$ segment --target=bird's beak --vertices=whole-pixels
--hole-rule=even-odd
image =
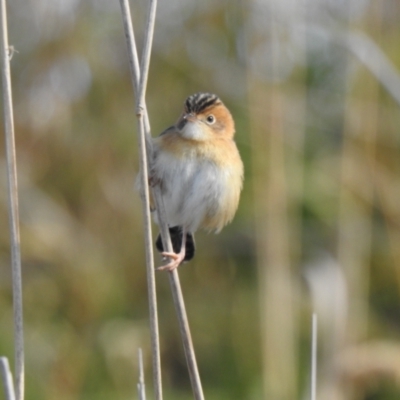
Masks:
[[[178,129],[180,130],[184,129],[184,128],[188,122],[195,122],[196,118],[194,114],[192,113],[187,113],[183,115],[177,125]]]
[[[187,114],[186,114],[183,116],[184,120],[191,122],[195,122],[196,118],[196,117],[193,113],[189,113]]]

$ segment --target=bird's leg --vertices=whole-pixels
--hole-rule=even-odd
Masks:
[[[179,253],[171,252],[163,252],[161,253],[163,257],[167,257],[170,258],[170,262],[168,264],[158,267],[157,270],[162,271],[166,270],[167,271],[172,271],[178,267],[181,264],[185,257],[186,249],[186,238],[187,234],[185,229],[183,227],[182,229],[182,239],[181,248]]]

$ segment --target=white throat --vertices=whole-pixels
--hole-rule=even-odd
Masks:
[[[192,140],[202,141],[207,139],[206,131],[205,127],[202,126],[202,122],[196,122],[188,121],[181,131],[181,134],[184,138]]]

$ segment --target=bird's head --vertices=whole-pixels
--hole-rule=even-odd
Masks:
[[[197,93],[188,97],[184,104],[184,110],[176,124],[179,134],[186,139],[198,141],[203,141],[212,140],[218,137],[233,138],[235,130],[233,119],[229,111],[216,94],[204,93]]]

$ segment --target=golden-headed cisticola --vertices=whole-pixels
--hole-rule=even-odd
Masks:
[[[218,232],[232,220],[237,209],[243,180],[243,164],[234,140],[235,127],[232,115],[217,95],[208,93],[197,93],[188,97],[184,104],[184,110],[175,124],[161,133],[158,137],[153,139],[154,149],[154,158],[151,164],[150,181],[160,185],[174,252],[164,252],[160,235],[157,239],[156,246],[163,256],[171,258],[169,262],[158,270],[173,270],[183,262],[193,258],[195,249],[193,235],[198,229]],[[157,223],[156,213],[154,213],[155,219]]]

